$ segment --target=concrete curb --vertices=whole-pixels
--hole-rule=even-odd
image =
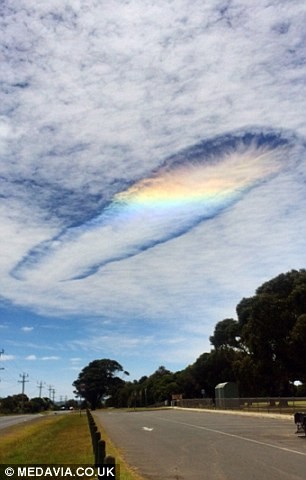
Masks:
[[[194,411],[206,413],[213,413],[231,415],[235,415],[248,416],[266,418],[272,418],[286,420],[292,420],[294,414],[281,414],[277,413],[259,412],[250,412],[226,410],[216,410],[200,408],[194,408],[180,407],[174,406],[176,407],[170,407],[170,408],[175,410]]]

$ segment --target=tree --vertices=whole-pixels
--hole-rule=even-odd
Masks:
[[[138,388],[134,389],[135,401],[137,398],[137,405],[142,405],[146,406],[148,405],[171,400],[172,394],[179,393],[175,374],[170,371],[163,366],[160,366],[155,372],[148,377],[142,377],[141,381],[139,381]]]
[[[293,363],[294,367],[295,375],[295,379],[306,383],[306,367],[305,369],[306,361],[306,313],[298,317],[296,322],[291,332],[289,341],[290,347],[291,362]]]
[[[77,379],[73,382],[73,386],[76,388],[75,393],[86,400],[90,405],[92,409],[95,409],[104,398],[114,395],[116,390],[124,383],[123,380],[116,375],[121,372],[128,375],[128,372],[124,371],[122,366],[117,361],[108,359],[101,359],[99,360],[95,360],[89,363],[80,373]]]
[[[293,381],[301,379],[296,377],[305,375],[305,332],[306,324],[304,320],[306,312],[306,270],[293,270],[285,274],[282,274],[265,283],[256,290],[255,296],[242,300],[237,307],[238,318],[241,341],[252,360],[251,364],[256,366],[256,378],[260,379],[259,386],[261,394],[274,396],[291,394]],[[300,361],[297,366],[296,358],[298,353]]]
[[[48,403],[45,399],[38,397],[34,397],[36,398],[32,398],[26,405],[25,411],[31,413],[38,413],[47,410],[49,406],[49,401]]]
[[[178,388],[178,393],[183,394],[184,398],[194,398],[199,397],[201,390],[206,387],[206,385],[202,377],[200,384],[195,377],[193,369],[193,365],[189,365],[183,370],[176,373]]]
[[[27,408],[29,402],[29,398],[24,394],[17,394],[15,395],[9,396],[1,400],[1,412],[6,414],[13,413],[23,413]]]
[[[216,349],[221,348],[237,348],[240,346],[239,339],[240,335],[239,330],[239,325],[237,320],[231,319],[225,319],[221,321],[216,324],[213,336],[210,337],[210,341]]]
[[[208,396],[214,397],[215,393],[215,388],[217,384],[229,381],[236,381],[233,366],[234,362],[240,354],[233,349],[222,349],[211,350],[211,352],[200,355],[193,365],[189,367],[191,375],[193,376],[195,382],[198,386],[196,395],[198,398],[203,387]]]

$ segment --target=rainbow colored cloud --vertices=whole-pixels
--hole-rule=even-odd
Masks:
[[[266,182],[294,164],[298,159],[297,145],[284,136],[269,133],[265,134],[230,135],[197,145],[168,159],[155,171],[145,178],[140,179],[128,188],[115,194],[111,203],[98,215],[92,220],[74,228],[69,228],[56,237],[36,247],[13,271],[13,275],[20,279],[27,277],[35,279],[50,274],[58,280],[63,281],[84,279],[96,273],[112,263],[126,260],[187,233],[198,224],[212,218],[242,199],[249,191]]]

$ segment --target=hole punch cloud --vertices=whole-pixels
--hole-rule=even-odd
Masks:
[[[196,145],[165,160],[159,168],[135,182],[128,188],[115,194],[111,202],[92,220],[74,228],[68,228],[52,239],[37,246],[17,265],[12,274],[15,278],[40,277],[50,274],[56,281],[80,280],[95,274],[112,263],[126,260],[187,233],[199,224],[215,217],[239,201],[252,190],[273,178],[297,161],[297,151],[290,139],[279,133],[270,131],[229,134]]]

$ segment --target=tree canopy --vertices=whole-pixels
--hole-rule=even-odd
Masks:
[[[48,398],[43,398],[37,397],[30,399],[24,394],[16,394],[0,399],[0,412],[3,414],[36,413],[42,412],[50,409],[55,407],[52,401]]]
[[[282,274],[265,283],[256,290],[255,296],[241,300],[237,307],[238,322],[241,342],[245,347],[251,359],[256,366],[261,385],[266,394],[273,395],[286,395],[290,393],[290,384],[296,380],[305,381],[306,377],[305,365],[306,359],[305,339],[306,335],[306,323],[305,319],[306,311],[306,270],[293,270],[286,274]]]
[[[111,396],[124,382],[117,374],[122,373],[128,375],[128,372],[124,371],[122,366],[117,361],[108,359],[101,359],[99,360],[95,360],[89,363],[80,373],[77,379],[72,383],[75,388],[75,393],[86,400],[90,405],[93,410],[98,406],[100,402],[108,396]]]
[[[258,287],[253,296],[241,299],[236,308],[237,318],[226,318],[217,322],[210,340],[212,347],[211,351],[201,354],[195,362],[179,372],[172,372],[162,365],[151,375],[143,377],[138,381],[124,382],[115,375],[124,371],[120,364],[112,360],[96,360],[85,367],[74,384],[78,393],[95,407],[101,399],[111,395],[111,403],[115,406],[143,406],[170,400],[174,394],[181,394],[186,398],[199,397],[204,393],[210,397],[214,397],[215,385],[232,380],[238,384],[241,396],[290,396],[295,393],[306,392],[306,269],[301,269],[279,275]],[[294,386],[294,381],[299,381],[303,384],[298,388]]]

